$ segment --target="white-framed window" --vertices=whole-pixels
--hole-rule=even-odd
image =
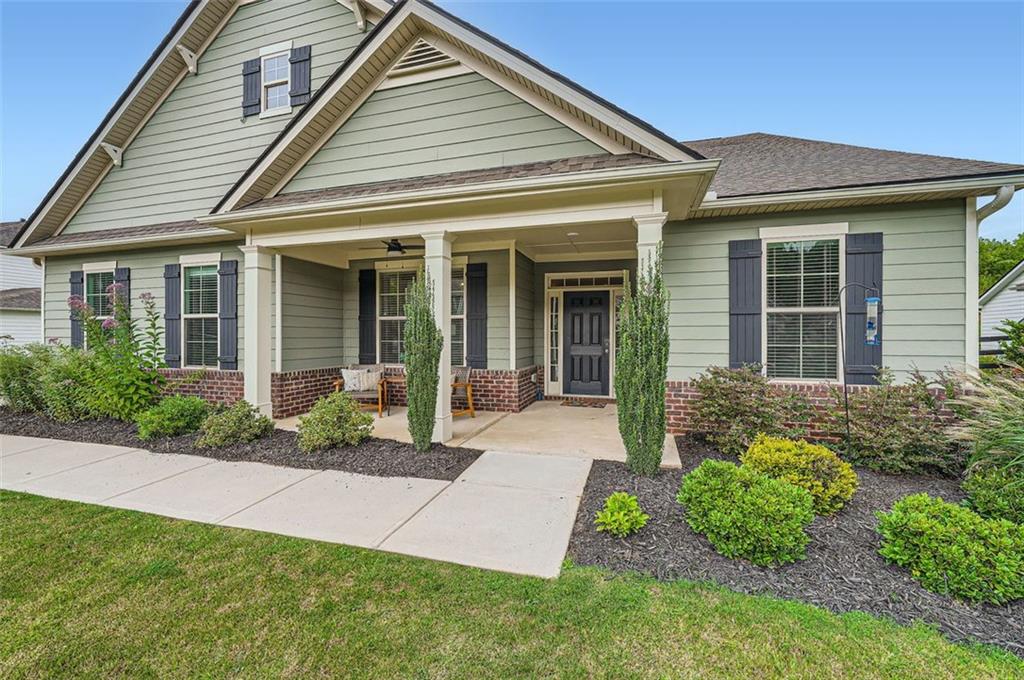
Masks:
[[[781,238],[764,240],[764,347],[765,373],[769,378],[786,380],[839,381],[839,318],[842,308],[838,293],[843,283],[844,236],[823,236],[798,240]]]
[[[404,364],[404,348],[405,308],[408,292],[415,280],[419,269],[378,270],[378,321],[378,359],[383,364]],[[466,330],[465,316],[466,310],[466,286],[465,265],[452,266],[451,287],[451,366],[461,366],[465,364]]]
[[[107,290],[114,282],[114,274],[113,269],[105,270],[85,271],[84,275],[85,279],[85,301],[94,311],[95,317],[100,320],[113,317],[113,303]]]
[[[214,263],[182,265],[182,345],[183,366],[188,367],[218,367],[219,332],[219,287],[218,264]]]
[[[291,112],[290,95],[290,66],[291,42],[286,42],[261,49],[260,53],[261,65],[261,110],[263,114],[273,115]]]

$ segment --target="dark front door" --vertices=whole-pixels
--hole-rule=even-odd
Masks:
[[[568,292],[564,294],[564,345],[565,349],[563,387],[564,393],[586,395],[609,395],[609,362],[610,358],[609,335],[609,293],[605,291],[589,292]]]

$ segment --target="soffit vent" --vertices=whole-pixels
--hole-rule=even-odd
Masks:
[[[390,76],[396,76],[448,66],[459,63],[458,62],[424,40],[419,39],[394,66],[388,74]]]

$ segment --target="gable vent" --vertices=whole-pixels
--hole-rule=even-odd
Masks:
[[[394,76],[456,64],[458,62],[420,38],[395,65],[387,75]]]

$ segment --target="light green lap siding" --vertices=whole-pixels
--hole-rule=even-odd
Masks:
[[[467,254],[469,263],[487,263],[488,288],[487,295],[488,369],[509,369],[509,251],[486,251]],[[342,302],[341,306],[342,324],[342,356],[344,364],[357,363],[359,350],[358,333],[359,299],[358,273],[360,269],[373,269],[375,259],[350,261],[349,268],[342,271]],[[387,260],[394,261],[395,257]]]
[[[533,280],[535,263],[522,253],[516,251],[516,368],[525,368],[535,363],[534,338],[534,307]]]
[[[46,261],[45,304],[45,338],[56,338],[64,344],[70,343],[70,319],[67,299],[70,294],[70,271],[81,270],[84,263],[104,261],[116,261],[116,267],[130,267],[132,307],[135,318],[140,318],[142,307],[137,298],[143,293],[153,294],[163,327],[164,305],[164,265],[178,263],[181,255],[203,253],[221,253],[221,260],[238,260],[238,365],[242,367],[244,343],[244,258],[237,244],[202,244],[198,245],[147,250],[119,251],[98,255],[84,255],[60,257],[48,257]]]
[[[282,326],[283,345],[282,370],[288,371],[339,366],[344,362],[342,346],[343,328],[342,304],[343,296],[342,284],[345,270],[291,258],[283,257],[282,262],[283,279],[282,296],[283,321]]]
[[[356,28],[353,13],[337,0],[265,0],[240,7],[198,62],[198,75],[186,75],[124,152],[122,167],[113,168],[65,229],[66,234],[189,219],[208,212],[289,121],[288,115],[260,120],[256,115],[241,119],[242,62],[259,56],[260,48],[291,39],[295,47],[310,45],[312,53],[312,87],[314,92],[366,35]]]
[[[904,380],[914,367],[928,372],[963,363],[965,355],[965,204],[960,200],[898,206],[854,208],[774,215],[672,222],[665,226],[665,278],[671,294],[671,346],[669,380],[690,379],[711,365],[728,365],[728,241],[758,238],[758,228],[848,221],[850,233],[883,232],[884,337],[882,362]]]
[[[474,73],[375,92],[288,184],[283,193],[549,160],[605,152],[601,148],[519,98],[479,75]]]

